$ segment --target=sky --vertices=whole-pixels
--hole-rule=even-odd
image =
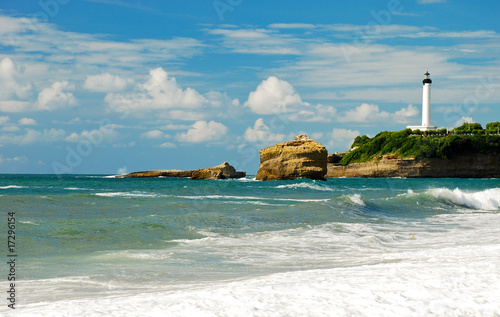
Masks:
[[[466,122],[486,123],[500,120],[500,1],[430,0],[273,1],[249,0],[164,1],[88,0],[1,0],[0,5],[0,173],[110,174],[157,169],[194,169],[214,166],[227,161],[238,169],[254,175],[259,167],[259,149],[305,134],[325,145],[330,153],[347,151],[357,135],[375,136],[380,131],[395,131],[421,123],[422,81],[427,70],[431,75],[432,124],[440,128],[452,128]]]

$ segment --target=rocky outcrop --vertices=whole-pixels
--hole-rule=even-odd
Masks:
[[[214,167],[201,169],[184,171],[176,170],[159,170],[147,171],[135,172],[123,175],[115,176],[118,178],[141,178],[164,177],[176,177],[189,178],[194,180],[205,179],[218,179],[237,178],[241,178],[246,176],[246,172],[237,172],[234,167],[227,162],[225,162],[220,165]]]
[[[323,180],[327,171],[327,150],[324,146],[312,139],[304,135],[296,136],[293,141],[281,143],[263,149],[259,151],[260,157],[260,164],[256,179],[265,181],[272,180],[281,180],[301,178],[306,178]]]
[[[234,167],[230,165],[226,162],[218,166],[210,168],[200,169],[193,171],[192,176],[191,174],[191,179],[216,179],[237,178],[241,178],[246,176],[246,172],[237,172]]]
[[[327,178],[348,177],[395,177],[418,178],[500,178],[500,155],[473,154],[473,155],[462,155],[451,159],[431,158],[418,160],[414,159],[397,159],[395,156],[387,155],[378,160],[362,163],[351,163],[345,166],[332,163],[328,164]]]

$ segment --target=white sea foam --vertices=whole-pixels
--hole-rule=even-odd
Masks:
[[[145,197],[143,198],[150,197],[157,197],[158,195],[153,193],[133,192],[110,192],[106,193],[96,193],[93,195],[104,197],[119,197],[132,198],[136,198]]]
[[[482,191],[472,192],[463,191],[458,188],[452,190],[445,188],[435,188],[428,191],[435,197],[454,204],[467,207],[472,209],[481,210],[500,210],[500,188],[487,189]]]
[[[334,191],[334,189],[329,187],[321,186],[316,184],[304,183],[296,183],[298,184],[293,184],[279,185],[275,187],[278,188],[285,188],[296,189],[300,188],[303,189],[310,189],[322,191]]]
[[[24,221],[22,220],[18,222],[25,224],[39,225],[40,224],[29,221]]]
[[[197,196],[176,196],[182,198],[199,200],[206,199],[213,199],[236,200],[247,200],[276,201],[281,201],[302,202],[319,202],[328,201],[331,199],[310,199],[288,198],[272,198],[252,196],[245,196],[225,195],[201,195]]]
[[[6,186],[0,186],[0,189],[12,189],[27,188],[27,186],[12,185],[8,185]]]
[[[145,266],[155,263],[151,268],[166,263],[178,262],[182,270],[189,269],[190,280],[184,280],[167,267],[157,277],[159,281],[145,283],[143,278],[126,281],[96,277],[72,277],[20,282],[24,292],[22,309],[16,310],[16,316],[145,316],[328,316],[333,314],[337,316],[499,316],[498,296],[500,292],[500,278],[498,274],[500,246],[498,239],[500,229],[497,225],[500,214],[495,212],[476,214],[440,214],[427,219],[432,226],[415,223],[334,223],[283,230],[226,235],[218,233],[203,239],[179,240],[177,246],[163,250],[114,251],[111,255],[124,263],[119,266],[123,273],[137,275],[137,270],[126,267],[132,260]],[[237,264],[231,268],[252,271],[261,269],[257,275],[245,273],[238,277],[227,278],[223,270],[210,281],[193,282],[198,275],[203,278],[206,274],[202,267],[188,265],[190,257],[199,257],[206,261],[208,257],[218,259],[217,265]],[[174,274],[173,279],[166,283],[161,278]],[[8,310],[4,307],[0,307],[0,313]],[[45,292],[35,292],[42,287]]]
[[[353,194],[346,196],[355,204],[361,206],[365,206],[366,204],[363,200],[360,194]]]
[[[498,261],[487,265],[478,253],[500,252],[499,248],[483,248],[476,249],[470,248],[462,250],[463,257],[444,262],[440,261],[447,258],[447,254],[434,252],[435,261],[408,261],[384,263],[375,265],[286,272],[236,281],[202,284],[184,289],[175,288],[171,290],[130,291],[124,294],[106,296],[102,294],[79,299],[63,299],[58,301],[27,304],[15,316],[77,316],[103,315],[110,316],[126,315],[131,316],[277,316],[329,316],[333,313],[338,316],[498,316],[500,312],[497,295],[500,291],[500,281],[496,269]]]

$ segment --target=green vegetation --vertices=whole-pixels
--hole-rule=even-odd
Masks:
[[[351,147],[352,150],[345,154],[340,162],[341,166],[356,162],[365,162],[382,158],[383,155],[392,154],[399,158],[417,158],[417,159],[438,157],[439,158],[451,158],[458,155],[467,154],[500,154],[500,122],[493,122],[486,125],[486,130],[483,130],[480,124],[474,123],[465,123],[461,126],[454,129],[447,134],[445,128],[437,131],[412,131],[409,129],[394,132],[384,131],[371,138],[365,135],[356,137]]]

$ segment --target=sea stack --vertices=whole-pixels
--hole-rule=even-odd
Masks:
[[[293,141],[281,143],[263,149],[259,151],[260,157],[260,164],[256,179],[264,181],[275,180],[285,180],[301,178],[307,178],[321,180],[325,180],[325,176],[327,171],[327,149],[318,142],[304,135],[300,135],[295,137]]]

